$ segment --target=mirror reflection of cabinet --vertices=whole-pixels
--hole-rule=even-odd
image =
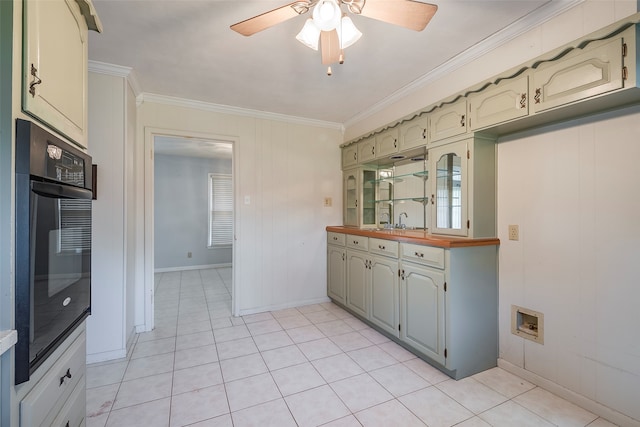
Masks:
[[[434,177],[431,184],[430,204],[431,208],[431,225],[430,229],[433,234],[441,234],[471,237],[496,237],[495,199],[495,140],[480,136],[465,139],[429,149],[430,168]]]
[[[375,184],[376,174],[376,169],[372,168],[355,168],[353,169],[345,170],[343,174],[344,204],[343,222],[345,226],[368,227],[376,227],[376,221]]]

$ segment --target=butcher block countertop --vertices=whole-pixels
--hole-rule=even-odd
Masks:
[[[383,239],[416,244],[447,248],[499,245],[501,241],[497,238],[466,238],[436,235],[429,234],[429,232],[424,230],[406,229],[370,229],[340,226],[327,226],[326,231],[331,232]]]

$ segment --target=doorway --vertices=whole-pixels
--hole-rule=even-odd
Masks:
[[[232,314],[233,292],[233,229],[234,219],[233,162],[233,142],[206,136],[180,135],[159,132],[149,135],[152,145],[153,155],[150,159],[151,183],[147,189],[152,191],[151,216],[153,225],[147,234],[152,242],[146,246],[152,250],[150,272],[151,304],[150,308],[151,327],[162,327],[164,320],[178,315],[178,310],[196,312],[204,316],[207,311]]]

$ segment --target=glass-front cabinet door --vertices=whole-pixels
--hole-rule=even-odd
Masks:
[[[345,226],[366,227],[374,227],[376,223],[375,189],[376,169],[358,168],[345,170],[343,177],[344,181],[343,185],[344,193],[344,207],[343,222]]]
[[[455,143],[433,148],[430,151],[431,170],[435,173],[431,188],[432,223],[431,228],[433,233],[468,236],[467,195],[467,141],[460,141]]]

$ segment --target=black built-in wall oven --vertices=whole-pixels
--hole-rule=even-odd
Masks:
[[[16,218],[15,287],[17,343],[15,349],[15,384],[28,381],[30,375],[82,322],[90,314],[91,266],[91,216],[92,178],[91,157],[31,122],[18,119],[16,125],[15,188]]]

